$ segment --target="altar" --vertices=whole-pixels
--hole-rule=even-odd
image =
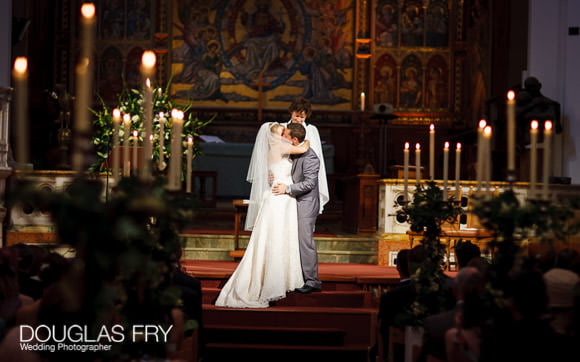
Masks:
[[[251,186],[246,180],[249,165],[253,148],[253,143],[201,143],[200,146],[202,153],[195,158],[193,162],[194,169],[197,171],[215,171],[217,174],[217,187],[216,194],[218,198],[229,198],[240,199],[249,198]],[[334,173],[334,146],[330,145],[323,145],[323,152],[326,171],[327,175]]]

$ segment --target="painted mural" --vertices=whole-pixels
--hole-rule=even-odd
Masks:
[[[199,105],[249,107],[259,102],[268,107],[284,107],[297,96],[303,96],[319,107],[329,106],[348,109],[352,97],[353,41],[353,0],[321,1],[273,0],[225,0],[219,1],[175,0],[173,19],[172,66],[171,70],[173,74],[172,92],[177,98],[193,100]]]
[[[449,111],[451,107],[450,88],[452,83],[449,69],[452,62],[449,46],[449,17],[451,3],[445,0],[422,1],[418,0],[375,0],[374,37],[375,50],[373,79],[374,91],[374,102],[392,104],[397,110],[417,112],[423,109],[431,111]]]

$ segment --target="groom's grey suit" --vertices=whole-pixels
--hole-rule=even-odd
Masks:
[[[318,277],[318,262],[316,246],[313,239],[313,234],[317,217],[320,211],[319,198],[318,176],[320,165],[320,161],[311,147],[308,151],[300,155],[293,156],[292,175],[293,184],[288,186],[287,191],[290,195],[295,196],[297,201],[297,210],[301,263],[305,284],[311,287],[320,289],[322,284]]]

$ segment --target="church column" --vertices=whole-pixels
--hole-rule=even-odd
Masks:
[[[2,1],[0,4],[0,54],[4,54],[0,58],[0,247],[4,246],[4,232],[2,228],[3,222],[6,215],[6,209],[4,205],[6,180],[12,171],[7,162],[8,154],[8,141],[9,129],[11,90],[10,86],[11,82],[11,62],[12,58],[11,54],[12,40],[11,42],[12,32],[12,1]]]
[[[10,87],[11,62],[11,42],[12,30],[11,32],[12,24],[12,1],[0,1],[0,54],[3,54],[0,58],[0,87]]]

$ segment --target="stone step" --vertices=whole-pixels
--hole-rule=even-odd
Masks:
[[[368,237],[360,236],[315,236],[314,240],[317,246],[319,262],[338,263],[350,263],[377,264],[378,244],[379,238],[372,236]],[[183,233],[179,235],[184,246],[183,258],[187,259],[208,260],[233,260],[229,253],[235,248],[234,234],[221,234],[213,233],[209,234]],[[245,248],[249,240],[249,235],[240,235],[239,242],[240,248]]]
[[[248,309],[226,308],[205,304],[203,308],[203,315],[204,325],[218,328],[222,326],[242,328],[276,328],[289,329],[320,328],[340,330],[345,331],[344,340],[344,345],[365,345],[370,346],[374,341],[376,327],[377,313],[377,308],[343,308],[321,307],[289,307],[277,306],[260,309]]]
[[[327,346],[277,345],[253,344],[255,345],[230,343],[207,343],[203,362],[243,361],[262,362],[297,362],[347,361],[350,362],[368,362],[368,351],[369,347],[365,344],[359,345]]]
[[[258,344],[263,345],[312,346],[340,346],[344,345],[345,330],[330,328],[296,328],[274,327],[264,327],[216,325],[208,325],[204,327],[204,336],[206,343],[224,343],[254,345]]]
[[[324,307],[359,308],[376,306],[376,298],[369,292],[359,290],[347,291],[325,291],[307,294],[302,294],[294,292],[287,293],[286,298],[271,303],[272,306],[282,306],[287,307],[292,306],[315,307],[313,306]],[[214,304],[221,289],[212,287],[204,287],[202,291],[203,304]]]

